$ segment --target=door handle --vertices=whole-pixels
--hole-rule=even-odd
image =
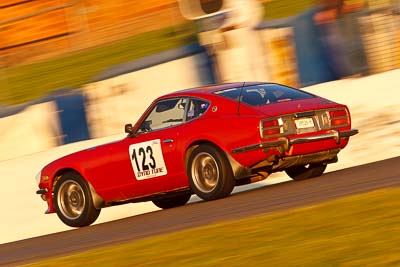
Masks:
[[[166,139],[162,141],[164,142],[162,143],[173,143],[173,139]]]

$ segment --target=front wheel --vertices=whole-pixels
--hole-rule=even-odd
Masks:
[[[234,188],[235,182],[232,170],[229,161],[223,152],[219,149],[211,145],[200,145],[192,151],[189,157],[187,168],[187,172],[189,179],[189,183],[191,188],[194,193],[204,200],[212,200],[222,198],[228,196]]]
[[[321,176],[325,170],[327,165],[326,164],[322,164],[318,163],[320,164],[310,164],[302,166],[294,166],[287,169],[285,171],[292,179],[298,181],[316,177]]]
[[[90,225],[97,219],[100,213],[100,209],[96,209],[94,206],[91,193],[87,183],[79,174],[72,172],[63,174],[56,184],[54,191],[54,200],[55,210],[59,218],[67,225],[73,227],[81,227]]]
[[[184,205],[188,202],[191,196],[191,193],[189,192],[186,193],[173,196],[167,196],[163,198],[153,200],[152,202],[158,207],[162,209],[168,209]]]

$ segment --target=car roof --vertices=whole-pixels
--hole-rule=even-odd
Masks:
[[[265,83],[259,82],[236,82],[234,83],[229,83],[217,84],[209,85],[198,87],[187,89],[176,91],[165,95],[159,98],[167,98],[185,95],[208,95],[218,91],[245,86],[262,84],[266,84]]]

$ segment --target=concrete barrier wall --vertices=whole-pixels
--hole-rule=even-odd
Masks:
[[[195,44],[154,55],[113,67],[106,71],[93,82],[85,86],[80,90],[66,89],[44,99],[36,101],[34,105],[27,104],[10,112],[0,112],[0,161],[45,150],[63,144],[111,135],[124,132],[124,123],[134,123],[154,99],[159,96],[176,90],[194,87],[215,82],[214,80],[209,60],[202,48]]]
[[[364,78],[343,80],[326,83],[304,88],[305,90],[348,105],[352,113],[353,127],[360,129],[360,134],[352,137],[348,147],[339,153],[339,163],[328,165],[328,172],[340,169],[393,157],[400,156],[400,123],[398,117],[400,113],[400,91],[397,87],[400,83],[400,70],[392,71]],[[35,193],[37,186],[34,178],[37,173],[44,165],[57,158],[72,152],[107,142],[123,138],[124,134],[110,136],[66,145],[53,148],[46,151],[21,157],[11,160],[0,161],[0,177],[3,188],[0,195],[0,209],[2,213],[2,220],[0,220],[0,243],[4,243],[71,229],[62,223],[55,214],[45,215],[46,204]],[[96,223],[101,223],[142,213],[158,210],[150,201],[144,203],[130,204],[103,209]],[[284,174],[273,175],[264,181],[253,186],[262,185],[288,180]],[[19,146],[20,140],[11,140],[14,145]],[[193,196],[191,201],[197,199]],[[239,187],[237,190],[246,187]]]
[[[0,161],[17,157],[22,155],[26,155],[49,149],[60,144],[59,135],[60,137],[60,130],[58,120],[57,108],[53,102],[48,102],[29,106],[19,113],[9,116],[0,119]]]

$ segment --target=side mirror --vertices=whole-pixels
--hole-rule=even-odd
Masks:
[[[132,134],[133,132],[133,128],[132,124],[126,124],[125,127],[125,133]]]

